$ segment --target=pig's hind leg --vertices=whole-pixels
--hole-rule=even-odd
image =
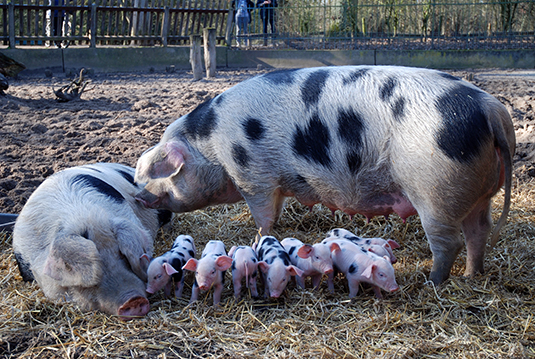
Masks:
[[[462,225],[463,235],[464,233],[467,252],[466,268],[464,275],[469,276],[484,272],[484,260],[486,243],[492,228],[492,224],[490,200],[486,199],[477,205],[467,217],[463,220]]]
[[[243,194],[249,207],[258,229],[261,229],[261,235],[267,235],[280,216],[284,204],[285,198],[280,192],[279,190],[275,190],[270,196],[260,195],[250,196]],[[264,192],[258,191],[264,193]]]

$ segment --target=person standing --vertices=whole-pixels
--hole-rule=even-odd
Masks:
[[[264,46],[268,45],[267,44],[267,29],[269,23],[272,35],[276,33],[275,20],[275,9],[277,6],[277,0],[258,0],[257,5],[260,10],[260,16],[263,22]]]
[[[250,8],[254,7],[254,3],[250,0],[234,0],[235,7],[236,11],[235,17],[236,29],[236,41],[238,46],[241,46],[242,42],[244,36],[247,36],[248,32],[248,26],[251,21]],[[249,39],[245,37],[245,46],[249,46]]]

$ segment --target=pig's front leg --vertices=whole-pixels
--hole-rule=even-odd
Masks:
[[[193,287],[192,288],[192,292],[190,300],[190,304],[196,301],[197,301],[199,294],[199,288],[197,284],[198,283],[194,283]]]
[[[241,279],[239,278],[237,278],[237,274],[234,280],[233,278],[234,294],[236,299],[238,299],[240,297],[241,289]],[[215,292],[214,294],[214,300],[215,298]]]
[[[327,280],[328,288],[329,292],[334,293],[334,273],[332,272],[327,275]]]
[[[169,298],[171,294],[172,285],[172,281],[171,278],[167,284],[166,284],[164,289],[165,295],[165,296]]]
[[[267,197],[263,194],[262,195],[250,196],[244,195],[245,198],[258,229],[260,230],[262,236],[269,234],[274,224],[278,219],[281,214],[285,199],[278,189],[272,195]],[[265,193],[260,190],[258,191],[262,193]]]
[[[381,299],[383,299],[383,297],[380,287],[376,286],[373,286],[373,290],[375,294],[376,298]]]
[[[213,296],[214,306],[217,306],[219,303],[221,298],[223,287],[224,286],[220,283],[216,283],[218,284],[214,284],[214,294]]]
[[[254,297],[258,297],[257,285],[257,281],[256,278],[251,278],[249,282],[249,286],[251,291],[251,295]]]
[[[305,278],[300,276],[295,276],[296,282],[297,284],[301,289],[305,289]]]
[[[322,276],[323,275],[320,274],[312,276],[312,280],[313,288],[318,291],[321,283]]]
[[[176,298],[180,298],[182,295],[184,284],[184,278],[182,278],[182,280],[177,283],[175,283],[175,296]]]
[[[348,280],[349,292],[349,298],[355,298],[359,290],[359,286],[360,282],[358,281],[352,280]]]

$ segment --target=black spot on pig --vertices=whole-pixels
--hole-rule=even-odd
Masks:
[[[251,276],[252,278],[256,278],[258,273],[256,269],[255,272],[254,270]]]
[[[212,100],[208,100],[200,105],[188,115],[185,120],[185,134],[190,136],[194,139],[205,139],[209,137],[217,125],[217,117],[214,110],[212,106],[211,107]]]
[[[401,122],[403,119],[405,108],[405,100],[402,96],[400,98],[396,100],[392,107],[393,114],[396,121]]]
[[[292,84],[295,80],[295,72],[299,70],[297,69],[294,69],[290,70],[281,70],[275,71],[262,75],[262,78],[268,80],[273,83],[277,85],[288,85]]]
[[[130,183],[134,185],[135,185],[134,176],[128,172],[121,170],[116,171],[126,180]]]
[[[161,209],[157,211],[158,215],[159,227],[161,227],[166,224],[170,222],[172,217],[172,212],[168,210],[163,210]]]
[[[293,246],[289,249],[288,254],[291,256],[296,249],[297,247],[295,246]]]
[[[350,171],[351,172],[355,174],[359,172],[362,162],[362,161],[360,153],[351,151],[353,152],[346,153],[346,160],[348,167]]]
[[[307,108],[316,104],[319,100],[319,98],[324,87],[329,74],[328,70],[316,70],[310,74],[303,84],[301,90],[302,98]]]
[[[185,265],[184,261],[180,258],[172,258],[170,262],[168,263],[178,272],[174,274],[173,273],[172,278],[176,281],[174,282],[179,282],[182,278],[183,273],[182,269],[181,269],[183,265]]]
[[[233,261],[231,266],[231,270],[234,271],[236,270],[236,263],[237,262]]]
[[[332,231],[332,234],[337,237],[339,237],[340,234],[338,233],[340,232],[339,229],[336,229]]]
[[[266,260],[265,262],[270,265],[273,264],[274,261],[276,257],[274,256],[272,257],[271,257],[267,259]]]
[[[20,274],[25,282],[29,282],[34,280],[34,277],[29,264],[22,256],[20,253],[16,252],[14,253],[18,267]]]
[[[193,250],[188,250],[188,254],[189,254],[191,258],[195,258],[195,254]]]
[[[125,199],[116,189],[107,183],[100,179],[90,175],[85,174],[81,174],[72,178],[71,182],[74,186],[74,184],[80,184],[86,187],[91,187],[100,193],[107,196],[118,203],[122,203]]]
[[[479,99],[483,93],[479,90],[465,86],[459,85],[438,98],[436,102],[436,107],[442,116],[442,122],[435,134],[435,138],[438,146],[449,158],[461,162],[468,162],[476,158],[483,144],[491,140],[492,136],[485,114],[480,105]]]
[[[379,93],[381,100],[386,101],[392,97],[395,88],[397,84],[396,78],[390,77],[383,86],[380,87],[380,93]]]
[[[232,155],[234,160],[239,166],[244,167],[248,167],[249,161],[250,159],[246,149],[242,146],[237,144],[233,144],[232,149]]]
[[[348,270],[350,274],[351,274],[355,273],[358,269],[358,265],[356,263],[352,263],[354,264],[351,264]]]
[[[319,164],[329,168],[331,164],[331,159],[329,155],[329,151],[331,140],[329,129],[319,118],[316,113],[310,120],[307,126],[303,129],[297,125],[293,136],[293,152],[298,156],[305,158],[307,161]]]
[[[283,262],[285,266],[289,266],[290,264],[290,259],[288,253],[285,251],[279,251],[278,256]]]
[[[250,118],[245,121],[244,121],[243,125],[245,132],[247,138],[251,141],[256,141],[260,140],[264,137],[265,133],[265,128],[259,119]]]
[[[365,76],[369,71],[368,67],[363,69],[360,69],[355,71],[352,73],[347,77],[343,79],[343,84],[346,85],[353,83]]]
[[[449,80],[456,81],[461,81],[461,79],[457,77],[447,73],[440,72],[439,75],[444,78]]]

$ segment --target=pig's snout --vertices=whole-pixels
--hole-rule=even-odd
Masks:
[[[332,267],[328,267],[324,269],[324,274],[329,274],[333,273],[333,269]]]
[[[203,284],[199,284],[199,289],[203,291],[208,291],[210,289],[210,285],[206,283],[201,283]]]
[[[126,321],[132,320],[132,319],[145,316],[149,312],[150,308],[149,302],[147,298],[141,296],[137,296],[130,299],[125,303],[118,309],[118,315],[121,320]]]
[[[399,286],[397,284],[393,286],[392,286],[389,291],[391,292],[395,292],[399,290]]]
[[[146,208],[157,208],[159,204],[160,200],[160,198],[145,189],[135,195],[135,200],[141,203]]]
[[[273,291],[275,292],[271,292],[270,295],[271,298],[279,298],[281,294],[281,292],[277,291]]]
[[[155,290],[153,288],[149,287],[146,289],[146,292],[150,294],[154,294]]]

